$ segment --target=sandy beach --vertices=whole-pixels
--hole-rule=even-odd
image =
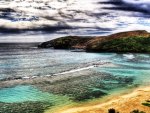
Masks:
[[[79,107],[74,107],[62,109],[60,109],[54,113],[108,113],[108,109],[112,108],[116,109],[119,113],[129,113],[134,110],[138,109],[139,111],[143,111],[147,113],[150,113],[150,107],[148,107],[141,104],[147,101],[145,100],[150,100],[150,87],[141,87],[134,90],[134,91],[127,94],[124,94],[120,96],[114,96],[113,98],[109,99],[102,103],[100,102],[96,104],[91,103],[91,105],[87,104],[89,105],[82,105]],[[50,113],[48,110],[46,113]]]

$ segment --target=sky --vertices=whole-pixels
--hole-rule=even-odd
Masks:
[[[21,42],[19,41],[26,42],[40,42],[49,40],[49,39],[66,35],[105,35],[123,31],[138,30],[145,30],[150,31],[150,0],[0,0],[0,31],[1,35],[0,38],[0,42]]]

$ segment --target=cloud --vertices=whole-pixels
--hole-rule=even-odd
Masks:
[[[54,34],[69,35],[100,35],[103,33],[111,34],[117,31],[133,28],[131,29],[133,30],[138,28],[135,26],[140,26],[141,29],[146,30],[150,26],[150,22],[148,20],[150,16],[150,0],[37,0],[31,1],[27,0],[21,1],[12,0],[12,2],[5,1],[1,2],[0,15],[0,33],[21,33],[30,31],[33,32],[37,32],[41,31],[42,32]]]
[[[103,7],[103,9],[116,10],[129,11],[142,13],[146,14],[150,14],[150,1],[146,0],[110,0],[105,2],[100,2],[98,3],[105,4],[110,4],[113,6],[109,7]]]
[[[3,26],[0,27],[0,33],[23,33],[29,31],[38,31],[49,32],[50,33],[58,31],[64,29],[62,30],[67,29],[74,29],[70,26],[50,26],[44,25],[42,26],[38,28],[36,28],[38,27],[29,29],[25,28],[20,29],[18,28],[11,28]]]

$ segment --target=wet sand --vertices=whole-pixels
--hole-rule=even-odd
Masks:
[[[79,106],[75,107],[69,107],[71,108],[67,107],[61,108],[57,111],[54,112],[57,113],[108,113],[108,109],[113,108],[120,112],[121,113],[129,113],[134,110],[139,109],[137,110],[143,111],[147,113],[150,113],[150,107],[148,107],[141,104],[147,101],[145,100],[150,100],[150,87],[141,87],[139,88],[138,88],[131,92],[127,94],[124,94],[119,96],[115,96],[112,98],[107,100],[102,103],[103,102],[96,103],[98,104],[92,104],[95,102],[85,105],[87,104],[80,105],[80,108]],[[50,111],[46,111],[46,113],[51,113]]]

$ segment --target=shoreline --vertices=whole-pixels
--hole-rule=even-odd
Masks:
[[[126,106],[124,105],[134,105],[135,100],[132,100],[135,97],[138,100],[142,98],[144,103],[144,100],[150,100],[150,98],[147,99],[147,92],[148,90],[150,94],[150,87],[144,87],[144,88],[140,86],[140,88],[134,87],[135,88],[128,86],[132,89],[128,89],[131,91],[132,90],[133,92],[131,93],[128,91],[121,92],[120,95],[118,92],[114,94],[114,98],[112,95],[107,95],[103,97],[106,99],[100,98],[99,98],[85,102],[78,103],[74,103],[70,105],[58,106],[57,108],[47,109],[45,113],[108,113],[108,109],[113,108],[122,113],[129,113],[133,110],[135,110],[132,108],[128,110],[130,111],[122,112],[122,111]],[[91,68],[98,67],[104,67],[117,66],[110,62],[101,62],[97,63],[92,63],[92,64],[70,70],[64,71],[66,72],[57,73],[57,75],[43,76],[35,77],[20,79],[13,80],[1,81],[0,86],[0,88],[7,87],[12,87],[18,85],[24,85],[28,84],[30,85],[34,85],[39,89],[43,91],[44,91],[48,90],[46,88],[49,88],[49,84],[50,85],[54,84],[52,85],[56,86],[55,82],[65,82],[71,79],[76,79],[74,78],[84,76],[88,77],[92,75],[87,74],[85,73],[90,73],[91,69]],[[150,110],[150,107],[149,109],[146,107],[143,108],[142,102],[139,110],[143,111]],[[139,95],[143,95],[140,98],[139,97],[138,99]],[[138,91],[142,92],[143,93],[138,93]],[[131,99],[131,100],[132,101],[125,101],[128,100]],[[122,106],[122,108],[117,107],[119,106]],[[50,111],[52,110],[56,112],[54,112]],[[45,85],[47,84],[48,85],[47,87]],[[139,104],[138,102],[138,106],[139,108]],[[100,75],[103,76],[103,75],[104,74]],[[84,74],[81,73],[83,72]],[[134,88],[134,92],[133,90]],[[145,93],[146,91],[146,95]]]
[[[142,105],[142,103],[144,103],[148,100],[150,100],[150,86],[141,86],[137,88],[136,88],[130,92],[129,91],[120,95],[116,95],[111,98],[109,97],[103,100],[102,102],[97,102],[97,100],[93,101],[94,102],[84,103],[79,106],[73,106],[69,107],[69,106],[63,108],[57,109],[57,111],[53,113],[108,113],[108,109],[114,108],[115,110],[120,112],[121,113],[129,113],[134,110],[144,111],[146,113],[150,113],[150,107]],[[44,113],[51,113],[48,110]],[[98,100],[99,101],[99,98]],[[124,111],[125,110],[127,111]]]

